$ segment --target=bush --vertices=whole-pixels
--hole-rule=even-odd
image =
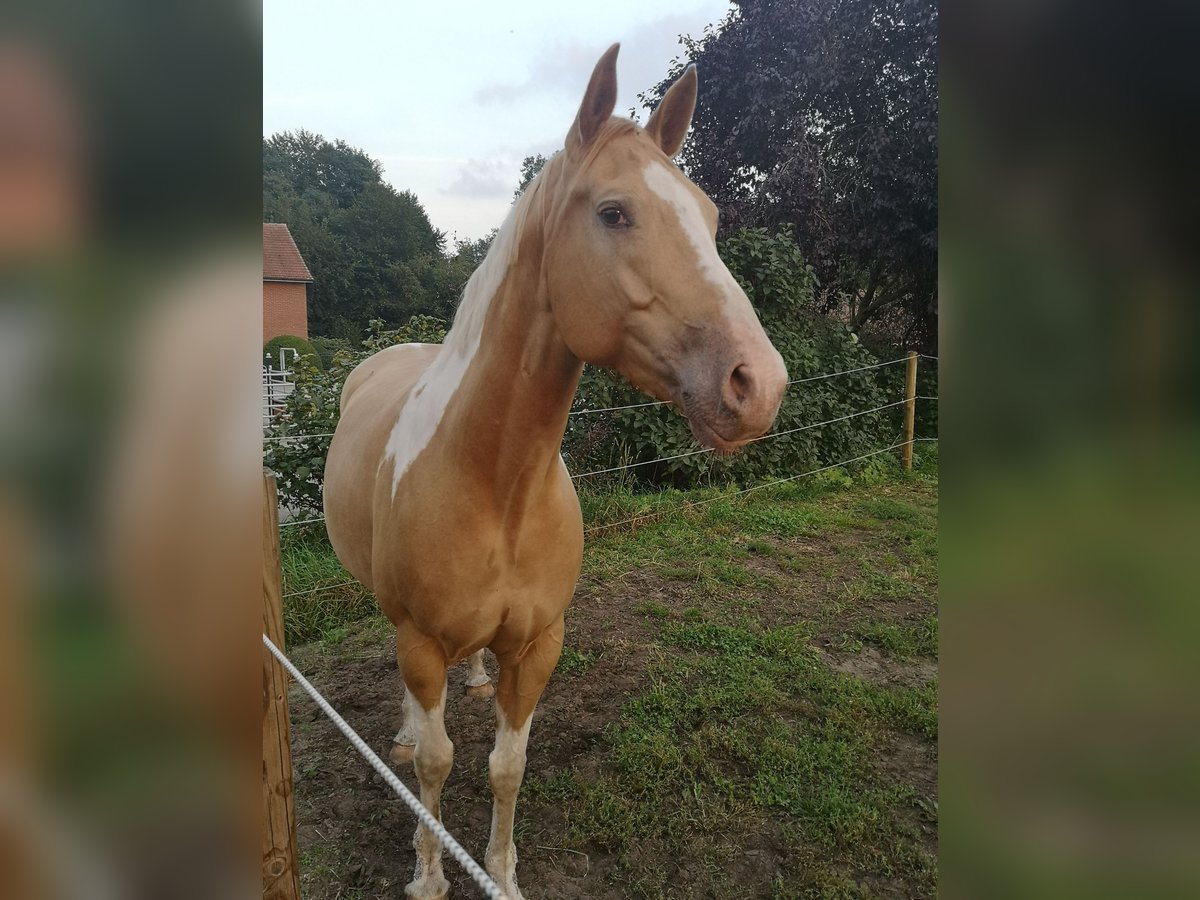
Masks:
[[[339,352],[352,353],[354,352],[350,341],[340,338],[320,336],[313,336],[310,342],[321,361],[323,369],[329,369],[333,364],[335,354]]]
[[[284,368],[280,363],[280,350],[285,348],[297,351],[300,359],[309,359],[309,364],[318,368],[323,368],[322,361],[312,343],[300,337],[291,335],[280,335],[270,340],[264,347],[264,363],[276,368]],[[288,353],[288,360],[288,367],[292,366],[292,354]]]
[[[279,496],[282,504],[298,512],[308,514],[320,512],[325,461],[332,433],[337,425],[341,390],[346,378],[363,359],[392,344],[409,342],[440,343],[446,332],[445,322],[430,316],[413,316],[405,326],[395,330],[384,330],[382,320],[373,320],[360,348],[335,352],[329,367],[324,371],[312,363],[316,356],[303,355],[293,367],[295,388],[284,402],[284,409],[268,432],[263,464],[276,473]]]

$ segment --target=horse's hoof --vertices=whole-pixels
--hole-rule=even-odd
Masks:
[[[393,743],[388,755],[389,761],[392,765],[397,766],[404,765],[412,762],[416,745]]]
[[[466,696],[474,698],[489,698],[495,695],[495,689],[492,683],[489,681],[475,686],[467,686],[465,690]]]
[[[449,900],[449,883],[443,878],[434,883],[420,882],[411,883],[404,888],[406,896],[415,900]]]

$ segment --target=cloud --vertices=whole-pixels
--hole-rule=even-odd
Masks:
[[[511,195],[519,182],[520,163],[507,159],[470,159],[460,167],[457,175],[448,187],[441,189],[443,194],[465,197],[490,198]]]
[[[621,88],[616,109],[616,114],[625,115],[632,106],[641,107],[635,96],[655,85],[666,76],[670,62],[683,53],[677,37],[682,34],[699,35],[704,25],[713,22],[710,11],[698,11],[669,15],[639,26],[636,32],[623,39],[618,64],[618,82]],[[598,37],[593,41],[568,40],[551,43],[529,61],[528,76],[521,80],[493,83],[474,92],[472,99],[481,106],[513,104],[525,99],[556,93],[575,99],[579,97],[598,59],[611,43]]]

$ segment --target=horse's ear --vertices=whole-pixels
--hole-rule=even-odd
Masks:
[[[611,116],[615,107],[617,96],[616,73],[616,60],[620,46],[618,42],[612,45],[599,60],[592,74],[577,116],[567,136],[566,149],[572,152],[591,143],[602,126]]]
[[[668,157],[674,157],[681,147],[691,122],[697,99],[697,78],[695,64],[688,66],[683,75],[672,84],[644,128]]]

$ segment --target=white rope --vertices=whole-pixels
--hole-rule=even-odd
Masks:
[[[507,900],[506,896],[488,874],[484,871],[443,826],[421,803],[395,774],[369,747],[354,730],[272,642],[265,634],[261,637],[264,645],[338,728],[356,749],[404,801],[419,819],[446,848],[478,885],[485,894],[493,900]]]
[[[608,412],[639,408],[663,405],[672,401],[652,401],[640,403],[613,407],[581,410],[570,412],[568,416],[574,416],[585,415],[595,413]]]

